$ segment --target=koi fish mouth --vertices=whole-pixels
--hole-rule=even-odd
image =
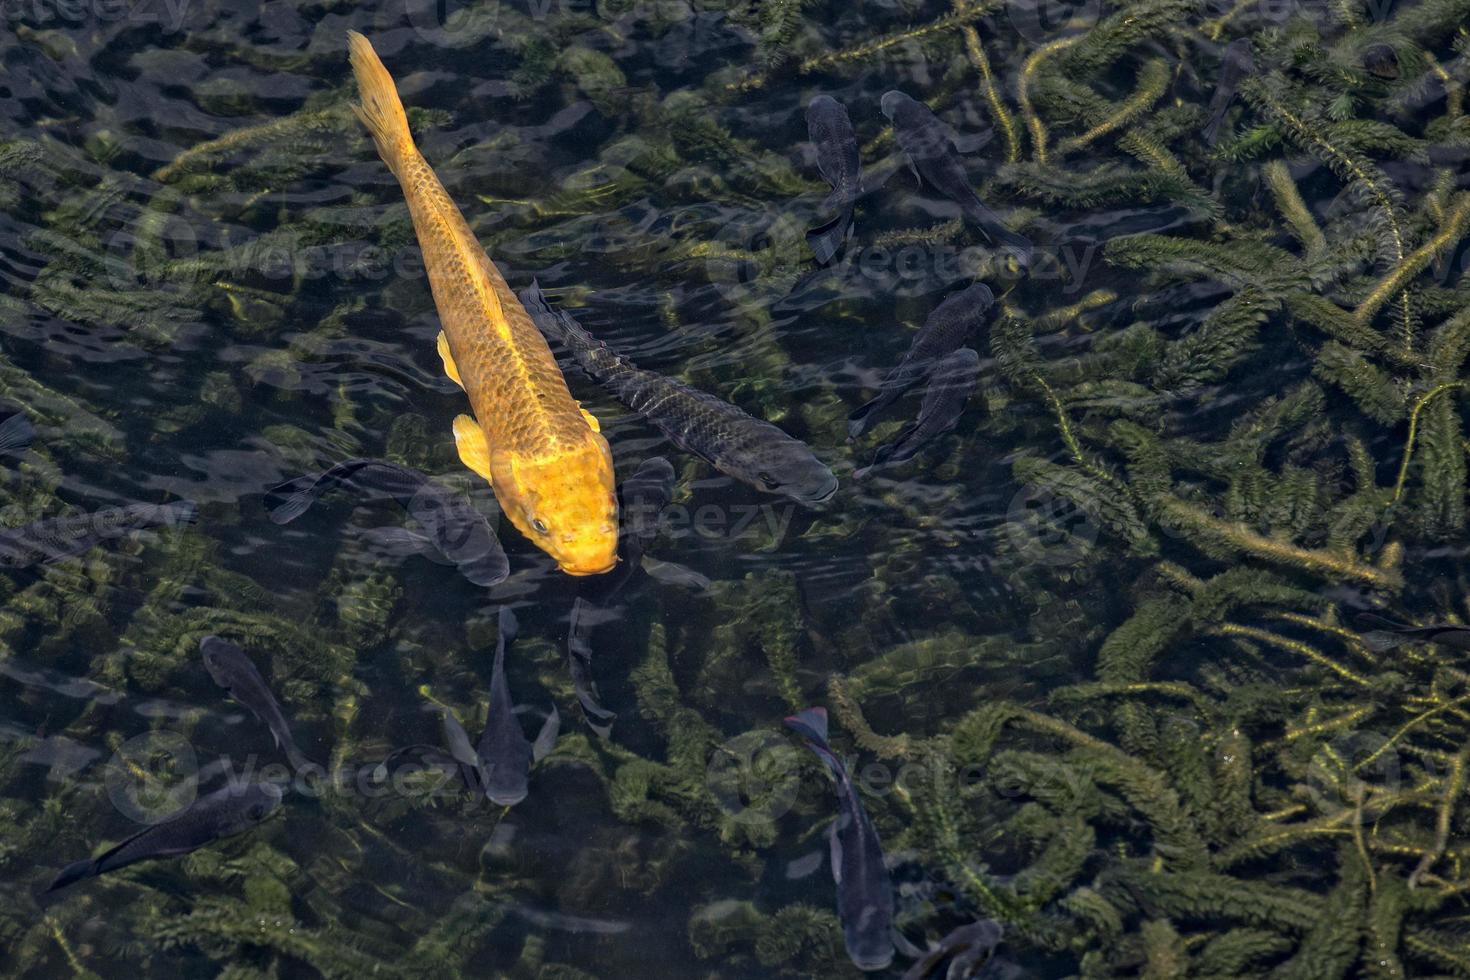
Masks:
[[[604,574],[612,570],[619,563],[616,557],[604,567],[596,568],[586,568],[562,564],[559,566],[564,573],[575,576],[588,576]]]

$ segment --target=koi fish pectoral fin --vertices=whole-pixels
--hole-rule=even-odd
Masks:
[[[447,376],[463,389],[464,385],[456,364],[452,356],[445,333],[441,329],[437,338],[437,349],[442,361]]]
[[[600,424],[596,417],[578,403],[579,410],[593,432],[600,432]]]
[[[462,461],[467,467],[481,476],[488,482],[493,484],[491,473],[489,446],[483,431],[473,417],[466,415],[459,415],[454,420],[453,429],[457,450]]]

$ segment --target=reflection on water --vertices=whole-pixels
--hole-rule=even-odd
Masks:
[[[23,2],[0,6],[0,419],[23,411],[36,436],[1,455],[0,653],[0,963],[8,976],[181,975],[851,976],[826,839],[840,796],[781,719],[819,704],[893,876],[898,976],[916,960],[953,976],[1407,976],[1470,972],[1456,904],[1463,887],[1466,677],[1456,649],[1417,640],[1384,652],[1358,636],[1355,612],[1429,624],[1462,619],[1466,468],[1461,375],[1467,344],[1464,4],[1041,3],[529,2],[310,4],[166,0],[149,4]],[[721,474],[564,360],[573,395],[601,421],[621,481],[658,455],[674,466],[673,496],[618,586],[567,577],[500,516],[490,487],[460,464],[449,427],[466,402],[434,353],[439,324],[403,196],[352,114],[346,30],[367,33],[398,81],[419,146],[514,289],[536,281],[592,335],[647,370],[720,397],[805,443],[840,481],[833,500],[808,508]],[[270,521],[268,489],[357,457],[414,469],[496,528],[511,574],[489,588],[465,579],[388,500],[337,493],[282,527]],[[939,303],[979,280],[995,293],[995,314],[961,341],[979,355],[975,391],[911,460],[853,477],[920,412],[920,384],[849,442],[847,415],[873,397]],[[514,808],[470,791],[442,743],[441,708],[482,731],[501,606],[521,621],[505,670],[529,735],[553,702],[564,728]],[[43,896],[56,873],[240,778],[281,782],[284,804],[259,827]],[[917,180],[882,108],[894,88],[933,108],[969,186],[1035,253],[1023,272],[931,180]],[[804,109],[820,93],[847,108],[863,162],[851,237],[820,267],[805,232],[831,217]],[[208,634],[240,644],[270,687],[314,773],[291,774],[265,725],[214,686],[197,649]],[[1256,70],[1217,92],[1226,45],[1249,41]]]

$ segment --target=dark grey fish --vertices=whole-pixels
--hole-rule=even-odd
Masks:
[[[1003,938],[1003,930],[1000,924],[992,920],[984,919],[953,929],[938,945],[911,966],[901,980],[923,980],[933,974],[936,968],[946,961],[950,964],[945,973],[946,980],[965,980],[976,975],[977,971],[989,960],[991,954]]]
[[[893,403],[932,371],[938,361],[958,348],[973,336],[977,330],[987,322],[994,300],[991,290],[983,284],[976,283],[947,297],[933,310],[917,333],[902,360],[880,383],[879,395],[849,415],[849,438],[857,438],[866,430],[874,415]]]
[[[620,561],[613,571],[590,582],[576,598],[570,614],[567,652],[568,666],[580,707],[589,726],[601,737],[606,738],[617,715],[602,704],[592,673],[593,650],[590,638],[592,627],[609,615],[605,608],[642,566],[644,553],[658,533],[660,517],[672,498],[675,475],[672,465],[662,456],[646,460],[619,487],[621,521]]]
[[[1470,650],[1470,626],[1453,624],[1436,624],[1417,626],[1397,622],[1369,613],[1362,613],[1355,617],[1357,624],[1371,628],[1360,636],[1364,644],[1375,652],[1384,652],[1408,642],[1427,642],[1459,650]]]
[[[961,348],[941,360],[934,370],[922,401],[916,420],[897,435],[894,440],[880,448],[869,466],[855,471],[854,478],[862,478],[875,467],[909,460],[926,444],[947,432],[956,424],[977,384],[979,373],[979,355],[971,348]]]
[[[830,263],[849,235],[852,227],[854,204],[862,189],[858,143],[845,107],[830,96],[818,95],[808,105],[806,115],[809,139],[816,148],[818,169],[832,189],[822,206],[824,213],[834,214],[829,220],[807,231],[806,238],[819,264],[824,266]]]
[[[299,772],[311,763],[297,747],[284,714],[268,685],[254,664],[239,646],[212,634],[201,639],[200,648],[206,668],[215,683],[227,691],[235,700],[249,709],[270,731],[277,747],[284,751],[293,770]]]
[[[837,906],[847,951],[853,963],[862,970],[879,970],[890,966],[894,954],[892,933],[893,889],[879,840],[846,769],[827,742],[828,723],[826,710],[815,706],[785,719],[786,726],[803,737],[804,744],[825,763],[836,781],[840,812],[829,833],[832,868],[837,888]]]
[[[22,452],[32,444],[37,433],[27,417],[22,413],[16,413],[0,424],[0,454],[14,455]]]
[[[1007,228],[977,195],[966,174],[956,147],[953,133],[928,107],[897,90],[889,90],[880,100],[880,109],[892,124],[897,142],[905,153],[915,174],[937,191],[959,204],[966,219],[982,233],[990,244],[1010,249],[1023,266],[1030,265],[1034,247],[1028,238]]]
[[[1255,71],[1251,45],[1247,39],[1240,38],[1227,45],[1222,54],[1218,80],[1208,111],[1208,120],[1202,133],[1208,146],[1214,146],[1218,140],[1221,125],[1242,81]]]
[[[180,527],[193,524],[197,519],[197,507],[193,502],[181,501],[162,505],[140,503],[100,509],[93,513],[46,519],[0,532],[0,567],[22,568],[75,556],[85,552],[101,541],[119,538],[135,531],[159,527]]]
[[[49,886],[48,891],[54,891],[86,878],[97,876],[143,860],[186,854],[223,838],[239,834],[262,822],[280,806],[283,794],[278,786],[268,783],[251,783],[243,785],[229,785],[196,801],[175,815],[128,838],[97,857],[79,861],[67,866]]]
[[[483,791],[490,801],[510,807],[524,800],[528,793],[529,774],[532,764],[550,751],[559,728],[559,715],[553,706],[534,745],[527,740],[515,713],[505,674],[504,659],[507,646],[517,635],[519,625],[509,607],[502,606],[499,613],[499,634],[494,660],[486,725],[475,751],[485,772]]]
[[[663,457],[653,457],[641,463],[637,470],[619,486],[621,526],[620,560],[614,570],[589,584],[585,594],[598,604],[606,604],[620,591],[640,568],[645,551],[657,534],[662,513],[671,501],[675,476],[672,465]]]
[[[272,522],[283,525],[300,516],[325,493],[335,488],[349,488],[365,493],[386,495],[400,504],[423,528],[432,549],[455,566],[466,579],[479,586],[490,587],[504,581],[509,576],[510,564],[489,522],[467,499],[438,485],[422,473],[393,464],[364,459],[350,459],[337,464],[320,475],[301,477],[275,486],[267,492],[265,500]],[[406,530],[398,537],[415,549],[421,546],[423,539]]]
[[[593,337],[564,311],[552,311],[535,282],[518,295],[541,332],[567,349],[585,372],[631,409],[645,417],[678,447],[704,459],[717,469],[756,488],[786,496],[802,504],[817,505],[832,497],[838,486],[835,476],[805,445],[770,423],[755,418],[733,405],[677,381],[637,367]]]
[[[607,738],[618,715],[604,706],[592,675],[592,661],[593,651],[590,641],[590,631],[603,609],[579,595],[574,601],[569,621],[568,646],[568,667],[582,712],[588,724],[599,737]]]

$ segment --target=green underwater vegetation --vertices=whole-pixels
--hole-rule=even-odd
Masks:
[[[1470,2],[1089,1],[1054,26],[1025,0],[872,4],[778,0],[467,3],[432,23],[428,10],[295,1],[252,23],[197,0],[176,33],[123,18],[78,25],[26,8],[5,23],[9,113],[0,136],[0,203],[7,225],[0,307],[0,404],[26,411],[41,437],[0,470],[0,522],[7,527],[132,499],[197,498],[199,525],[139,534],[0,581],[0,971],[13,975],[645,977],[648,943],[668,951],[667,976],[851,976],[826,868],[800,878],[788,869],[824,847],[834,794],[820,766],[779,730],[782,715],[825,704],[838,751],[869,773],[864,801],[894,867],[898,926],[919,947],[980,916],[1005,925],[999,956],[1034,977],[1470,977],[1470,665],[1459,650],[1417,642],[1375,650],[1353,619],[1367,609],[1410,622],[1465,622],[1470,190]],[[821,513],[767,511],[738,536],[667,531],[650,553],[709,577],[707,589],[647,579],[623,597],[620,626],[594,633],[598,685],[620,721],[608,740],[581,725],[563,651],[573,585],[530,569],[487,596],[432,563],[381,561],[357,532],[387,512],[338,500],[289,535],[265,521],[257,495],[272,482],[365,454],[425,470],[490,510],[490,493],[458,465],[448,427],[458,403],[432,358],[433,314],[406,207],[353,115],[343,36],[349,25],[381,38],[424,151],[513,286],[540,280],[598,336],[807,440],[844,480],[837,502]],[[262,663],[306,752],[335,771],[438,736],[426,702],[482,722],[498,601],[527,601],[510,677],[521,702],[558,705],[567,725],[518,808],[492,807],[423,774],[398,792],[297,792],[264,828],[174,861],[138,864],[53,899],[38,896],[58,867],[130,832],[107,777],[130,740],[177,731],[199,757],[151,756],[130,775],[158,791],[222,755],[271,754],[269,739],[244,737],[198,663],[201,637],[228,635]],[[849,474],[901,426],[904,407],[849,447],[844,419],[942,293],[978,277],[997,293],[980,392],[957,430],[902,467],[858,485]],[[979,194],[1039,247],[1029,276],[992,262],[975,232],[923,195],[902,166],[877,98],[897,86],[985,145],[967,156]],[[847,102],[873,186],[860,204],[849,266],[817,271],[802,235],[826,190],[802,145],[801,107],[820,91]],[[622,476],[659,448],[648,429],[570,371],[574,391],[604,420]],[[1244,37],[1255,58],[1213,146],[1203,138],[1222,47]],[[672,455],[683,509],[743,504],[692,458]],[[893,264],[904,250],[954,267],[921,287]],[[168,109],[147,116],[118,92],[146,83]],[[506,528],[513,564],[536,561]]]

